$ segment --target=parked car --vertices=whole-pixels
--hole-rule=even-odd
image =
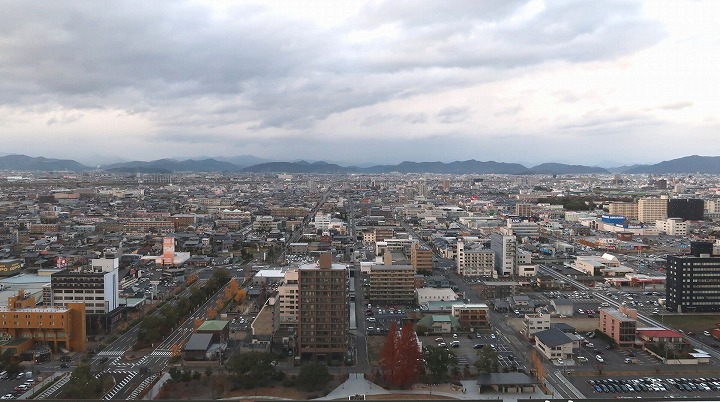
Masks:
[[[600,355],[596,355],[596,360],[601,363],[605,362],[604,361],[603,357]]]

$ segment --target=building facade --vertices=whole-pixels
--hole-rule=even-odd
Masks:
[[[457,251],[456,266],[456,271],[458,275],[471,277],[480,276],[485,276],[489,277],[494,276],[495,259],[495,255],[492,250],[479,248],[471,249],[466,249],[465,242],[458,240],[456,247]]]
[[[496,276],[507,276],[515,274],[516,250],[516,240],[515,236],[511,234],[493,233],[491,236],[491,249],[494,253],[494,265]]]
[[[642,198],[638,200],[638,220],[643,223],[653,223],[659,220],[665,220],[668,216],[668,198]]]
[[[605,308],[600,310],[599,323],[599,330],[603,333],[612,338],[618,346],[625,347],[630,347],[634,345],[636,337],[637,323],[637,316],[635,310],[629,309],[623,312],[610,308]]]
[[[673,312],[720,312],[720,257],[712,255],[712,243],[691,242],[691,251],[690,255],[671,255],[667,256],[666,277],[666,309]]]
[[[331,361],[343,360],[348,350],[349,311],[348,306],[348,270],[344,264],[333,264],[331,255],[326,253],[320,255],[319,263],[301,266],[298,270],[299,303],[298,309],[297,351],[300,355],[317,360]]]

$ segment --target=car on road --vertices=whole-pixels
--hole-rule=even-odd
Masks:
[[[589,360],[586,357],[582,356],[578,356],[577,359],[580,362],[586,362]]]
[[[8,394],[3,395],[0,399],[5,400],[10,400],[14,399],[14,395],[12,393],[8,393]]]

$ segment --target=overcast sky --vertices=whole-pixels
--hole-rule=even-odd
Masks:
[[[252,155],[277,160],[327,160],[345,165],[413,161],[491,160],[534,164],[550,161],[601,166],[656,162],[689,155],[720,155],[720,31],[720,1],[511,1],[507,0],[429,1],[203,1],[43,1],[0,1],[0,122],[1,152],[72,159],[93,163],[180,157]]]

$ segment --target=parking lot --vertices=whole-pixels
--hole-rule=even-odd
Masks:
[[[645,398],[655,396],[666,398],[713,397],[720,396],[720,378],[716,377],[639,377],[626,377],[622,378],[608,378],[589,380],[574,379],[573,384],[588,397],[595,397],[608,398],[612,396],[603,394],[614,394],[618,397],[641,397]]]
[[[442,346],[452,351],[457,357],[459,367],[463,368],[466,364],[473,367],[478,358],[478,354],[482,348],[490,348],[496,351],[498,356],[498,364],[500,369],[517,367],[526,369],[525,362],[520,360],[504,342],[502,339],[494,334],[478,333],[472,333],[468,334],[444,334],[430,335],[421,337],[424,346],[430,345],[435,346]]]

